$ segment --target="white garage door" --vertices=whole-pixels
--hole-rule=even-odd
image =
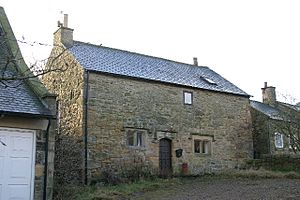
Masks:
[[[33,200],[33,180],[34,176],[35,144],[35,132],[30,130],[22,130],[16,129],[0,128],[0,200]]]

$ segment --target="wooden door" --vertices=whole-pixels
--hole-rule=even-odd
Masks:
[[[160,140],[159,145],[159,161],[160,175],[163,176],[168,176],[172,175],[172,163],[171,144],[171,140],[164,138]]]

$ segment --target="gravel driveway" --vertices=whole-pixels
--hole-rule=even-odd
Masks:
[[[133,199],[146,199],[178,200],[184,200],[189,199],[193,200],[204,199],[211,200],[209,199],[226,200],[243,200],[254,199],[258,200],[289,199],[289,200],[296,199],[300,200],[300,179],[282,179],[284,178],[276,179],[228,179],[224,178],[216,179],[207,179],[195,178],[195,179],[184,181],[184,183],[173,186],[169,188],[160,188],[159,190],[142,194],[137,194]]]

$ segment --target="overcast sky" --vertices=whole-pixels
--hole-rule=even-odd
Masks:
[[[193,57],[198,57],[198,64],[209,67],[254,97],[252,99],[261,100],[261,90],[266,80],[270,86],[276,86],[278,99],[284,101],[280,94],[291,95],[300,101],[300,77],[299,73],[300,63],[300,1],[294,0],[187,0],[89,0],[82,1],[65,0],[1,0],[0,4],[5,10],[17,39],[25,38],[26,41],[44,43],[50,46],[30,45],[21,45],[23,54],[27,62],[46,58],[50,52],[53,39],[53,34],[57,29],[57,21],[62,19],[61,12],[69,14],[69,27],[74,29],[74,39],[80,41],[126,50],[187,63],[193,63]]]

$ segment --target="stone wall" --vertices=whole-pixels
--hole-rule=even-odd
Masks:
[[[57,116],[58,126],[58,133],[55,139],[56,140],[55,159],[55,178],[56,184],[62,184],[73,183],[77,184],[82,182],[83,178],[83,164],[84,160],[83,153],[83,101],[84,83],[83,79],[84,75],[84,71],[74,59],[72,55],[67,52],[64,48],[58,45],[52,50],[50,58],[47,64],[47,68],[58,69],[58,70],[46,74],[42,77],[42,81],[50,92],[57,94],[57,104],[58,112]]]
[[[252,108],[251,109],[252,120],[253,126],[253,140],[254,154],[254,158],[259,158],[262,156],[270,153],[270,147],[271,149],[270,142],[270,137],[269,133],[270,129],[269,124],[270,120],[267,116]]]
[[[106,167],[120,168],[134,155],[138,155],[143,161],[157,169],[159,165],[159,139],[166,137],[172,140],[172,164],[174,173],[180,173],[182,164],[187,162],[190,174],[213,173],[226,169],[239,168],[245,159],[253,158],[253,144],[251,130],[251,121],[249,99],[245,97],[190,88],[131,79],[92,73],[89,77],[88,128],[88,140],[89,158],[88,167],[92,175],[96,175]],[[213,138],[211,155],[196,155],[193,150],[193,136],[208,136]],[[131,147],[127,146],[126,129],[137,129],[146,131],[146,143],[144,147]],[[193,92],[193,105],[184,105],[183,100],[183,91]],[[175,155],[176,149],[183,149],[183,156],[178,159]]]

